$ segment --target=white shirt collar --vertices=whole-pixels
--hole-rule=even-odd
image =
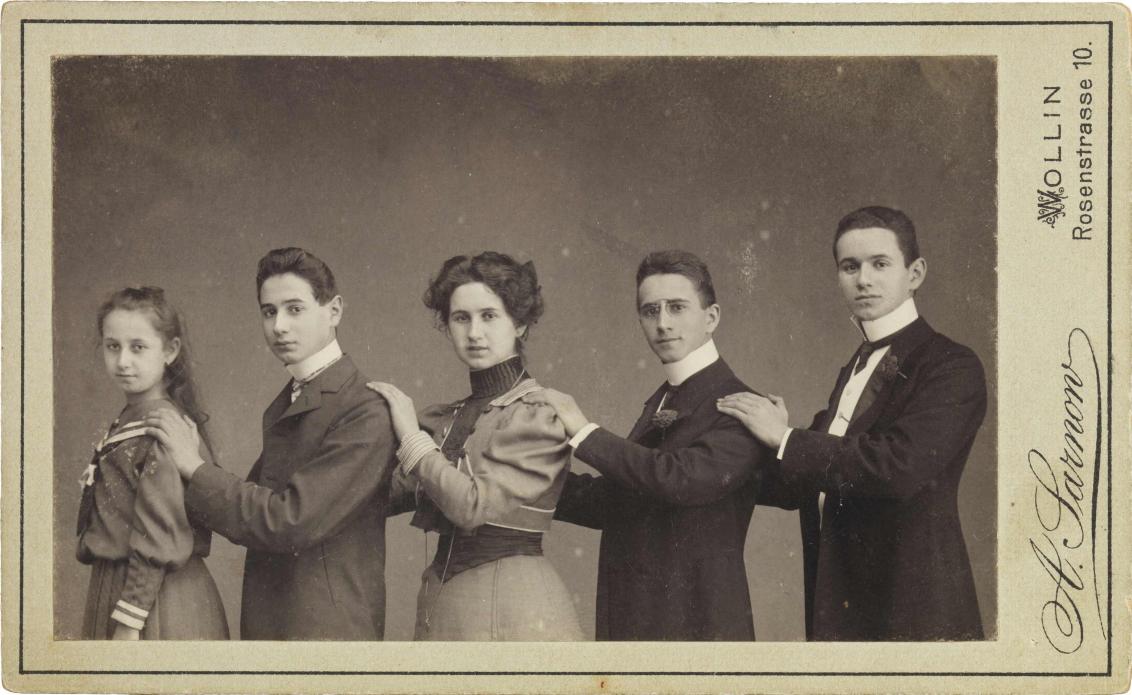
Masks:
[[[664,364],[664,368],[666,372],[668,383],[674,386],[678,386],[692,376],[710,365],[719,359],[719,355],[713,339],[709,338],[707,342],[694,350],[680,360],[672,363]]]
[[[304,382],[342,357],[343,353],[337,340],[334,339],[320,351],[297,363],[285,366],[287,370],[295,381]]]
[[[862,332],[867,340],[872,341],[880,340],[900,330],[914,322],[919,317],[913,298],[909,298],[890,313],[870,321],[861,321],[859,325]]]

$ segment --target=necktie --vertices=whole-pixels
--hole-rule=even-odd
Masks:
[[[291,385],[291,403],[295,402],[306,385],[310,383],[323,372],[336,363],[342,357],[340,356],[320,367],[310,374],[305,379],[300,380],[293,378]]]
[[[865,340],[858,349],[856,362],[853,371],[854,375],[859,374],[865,367],[869,358],[876,348],[873,344]]]
[[[854,375],[859,374],[866,366],[868,360],[872,353],[885,347],[891,344],[893,336],[891,335],[876,341],[864,341],[858,349],[857,354],[857,360],[853,370]]]
[[[650,418],[650,423],[654,428],[665,429],[672,424],[677,414],[675,410],[670,407],[676,394],[678,387],[665,383],[665,391],[657,410]]]

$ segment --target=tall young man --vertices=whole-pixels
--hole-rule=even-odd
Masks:
[[[637,270],[637,316],[647,342],[664,367],[667,379],[647,401],[640,417],[627,439],[589,422],[572,397],[549,389],[538,395],[558,411],[576,457],[597,469],[601,476],[571,474],[559,502],[555,518],[602,530],[597,593],[597,640],[754,640],[753,620],[743,553],[757,486],[757,468],[774,454],[754,440],[739,422],[716,411],[715,400],[739,388],[746,389],[718,353],[712,336],[720,321],[720,310],[707,266],[694,255],[680,251],[660,251],[645,257]]]
[[[256,640],[381,640],[384,626],[384,526],[395,444],[386,402],[364,386],[367,380],[338,345],[336,333],[344,307],[329,267],[312,254],[296,247],[272,250],[260,260],[256,280],[265,340],[274,355],[284,364],[291,378],[263,415],[263,449],[245,481],[216,466],[204,465],[197,455],[196,434],[189,423],[164,413],[147,421],[187,482],[185,497],[190,515],[231,541],[247,547],[241,617],[241,638]]]
[[[967,457],[986,410],[986,388],[982,364],[971,350],[934,331],[918,314],[914,298],[927,273],[911,220],[899,210],[867,206],[842,218],[833,244],[840,288],[865,340],[839,374],[827,408],[815,416],[809,429],[789,429],[784,401],[745,393],[721,399],[718,410],[738,418],[762,443],[777,449],[777,462],[769,467],[760,501],[800,510],[804,553],[807,637],[816,640],[965,640],[983,638],[975,587],[958,514],[958,487]]]

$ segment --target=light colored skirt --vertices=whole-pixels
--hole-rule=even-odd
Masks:
[[[550,562],[541,556],[510,556],[463,571],[441,584],[439,574],[430,566],[423,575],[417,605],[416,640],[467,641],[580,641],[585,640],[570,595]]]
[[[166,573],[154,604],[139,637],[144,640],[229,640],[228,626],[220,594],[203,560],[193,554],[185,565],[177,571]],[[124,586],[128,567],[128,561],[96,560],[92,566],[82,632],[83,639],[111,639],[117,622],[110,618]]]

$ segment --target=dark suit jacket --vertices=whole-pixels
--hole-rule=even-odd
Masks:
[[[664,408],[678,410],[679,418],[664,431],[649,425],[664,392],[663,386],[646,402],[644,412],[627,440],[600,428],[591,433],[575,451],[575,456],[603,473],[601,477],[572,474],[560,499],[556,518],[602,530],[597,593],[597,640],[753,640],[754,632],[743,552],[757,485],[756,466],[774,454],[757,443],[737,420],[716,411],[716,398],[748,389],[721,359],[689,378]]]
[[[382,640],[384,617],[384,524],[395,445],[388,409],[383,399],[365,388],[365,378],[345,355],[306,386],[292,405],[289,385],[274,400],[263,416],[263,450],[245,482],[220,468],[205,464],[196,471],[186,491],[186,502],[191,514],[211,529],[248,549],[245,566],[240,637],[255,640],[311,639]]]
[[[807,637],[816,640],[948,640],[983,639],[983,633],[974,582],[958,514],[958,485],[971,447],[986,410],[986,389],[982,365],[974,352],[936,332],[921,318],[896,335],[887,355],[870,378],[844,437],[826,433],[854,364],[842,368],[827,409],[816,415],[810,429],[791,432],[781,462],[771,466],[761,500],[784,506],[800,505],[804,553]],[[827,494],[820,522],[817,505],[820,490]]]

